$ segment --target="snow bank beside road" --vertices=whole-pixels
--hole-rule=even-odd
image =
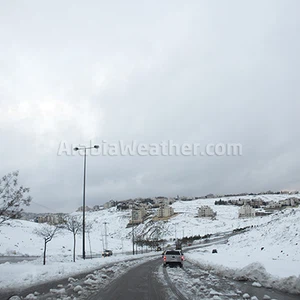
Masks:
[[[234,278],[246,278],[258,282],[267,287],[272,287],[292,293],[300,293],[300,238],[299,234],[300,230],[300,208],[295,209],[288,209],[274,216],[271,221],[266,224],[252,228],[251,230],[242,234],[231,237],[227,244],[211,246],[186,253],[186,258],[198,263],[202,267],[206,269],[211,269],[220,274]],[[211,253],[215,247],[219,253],[215,254]]]
[[[261,285],[268,288],[274,288],[281,291],[290,293],[295,294],[300,294],[300,276],[295,276],[281,277],[268,273],[265,268],[261,263],[257,262],[252,263],[240,269],[226,266],[203,260],[198,258],[192,259],[190,258],[191,254],[190,253],[186,255],[188,260],[199,265],[203,269],[211,271],[216,274],[222,276],[228,277],[237,280],[250,280],[256,282],[256,285],[260,284]],[[224,261],[227,260],[225,256]]]
[[[126,260],[131,260],[138,259],[136,263],[141,263],[158,254],[149,253],[145,254],[132,256],[128,255],[121,255],[108,257],[83,260],[77,260],[76,263],[70,261],[70,257],[63,256],[47,257],[47,264],[42,266],[42,258],[30,262],[26,261],[12,264],[6,263],[0,265],[0,289],[11,290],[23,288],[65,278],[70,276],[74,276],[81,273],[89,272],[108,264],[113,263],[123,262]]]

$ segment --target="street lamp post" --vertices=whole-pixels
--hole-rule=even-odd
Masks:
[[[86,185],[86,150],[96,148],[94,149],[98,149],[99,147],[99,145],[95,145],[91,147],[86,147],[82,146],[78,147],[75,147],[74,150],[77,151],[83,150],[84,156],[84,169],[83,188],[83,204],[82,211],[83,213],[82,228],[83,241],[82,248],[82,256],[84,260],[86,258],[85,253],[85,203]]]
[[[132,250],[134,256],[135,254],[135,250],[134,246],[135,242],[134,231],[133,216],[133,208],[132,211],[132,217],[131,215],[132,219],[131,217],[132,227],[132,248],[133,246]]]

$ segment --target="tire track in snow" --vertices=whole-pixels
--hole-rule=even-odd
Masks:
[[[187,298],[183,295],[179,289],[177,289],[177,288],[170,278],[168,272],[167,273],[167,268],[163,267],[163,271],[164,277],[166,281],[168,284],[168,285],[171,289],[171,290],[179,300],[188,300],[188,298]]]

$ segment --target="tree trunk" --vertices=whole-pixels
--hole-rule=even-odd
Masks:
[[[73,262],[75,262],[75,255],[76,241],[76,234],[73,233],[74,240],[73,251]]]
[[[45,238],[44,243],[44,250],[43,261],[43,265],[47,264],[46,263],[46,249],[47,243]]]

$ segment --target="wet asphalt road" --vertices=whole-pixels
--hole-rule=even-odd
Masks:
[[[156,260],[149,261],[130,270],[122,276],[113,281],[111,284],[102,290],[92,295],[87,299],[91,300],[120,300],[162,300],[168,299],[166,295],[162,284],[156,279],[155,272],[161,264],[161,258],[160,258]]]

